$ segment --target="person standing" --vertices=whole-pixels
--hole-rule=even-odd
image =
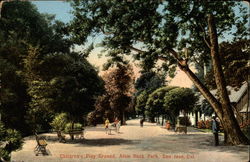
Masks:
[[[219,145],[219,139],[218,135],[219,129],[219,123],[217,121],[215,116],[213,116],[212,121],[212,131],[214,135],[215,142],[214,145],[217,146]]]
[[[110,123],[108,117],[105,122],[105,126],[106,134],[107,134],[109,123]]]
[[[166,129],[169,130],[170,130],[170,123],[169,119],[166,123]]]
[[[116,125],[116,130],[118,134],[119,132],[119,130],[121,125],[121,121],[118,120],[117,124]]]

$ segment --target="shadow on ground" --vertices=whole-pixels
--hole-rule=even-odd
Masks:
[[[242,155],[241,158],[242,160],[248,158],[248,146],[244,145],[236,146],[226,146],[223,144],[222,137],[220,137],[221,141],[220,142],[220,146],[215,147],[214,144],[214,139],[212,134],[172,134],[170,135],[163,135],[159,137],[149,138],[143,140],[139,143],[132,146],[127,147],[126,149],[130,150],[132,149],[140,151],[145,151],[145,150],[149,151],[151,150],[152,151],[156,150],[163,153],[178,154],[184,153],[187,154],[198,154],[201,152],[213,152],[224,153],[226,152],[231,153],[237,155]]]
[[[96,146],[103,146],[118,145],[135,145],[139,143],[139,141],[132,140],[128,140],[120,138],[116,139],[112,138],[102,138],[104,139],[100,138],[102,139],[84,139],[81,144],[81,145]]]

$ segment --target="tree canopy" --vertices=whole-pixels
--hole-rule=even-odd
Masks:
[[[102,44],[104,48],[111,50],[117,49],[122,50],[122,54],[130,54],[135,51],[135,58],[141,60],[148,67],[153,67],[157,60],[161,59],[169,67],[175,67],[178,65],[183,72],[185,72],[206,99],[211,105],[220,118],[226,133],[225,141],[233,144],[248,143],[246,138],[243,134],[233,114],[228,95],[226,91],[226,86],[218,52],[218,38],[231,36],[232,40],[243,39],[249,35],[249,30],[247,30],[248,17],[247,8],[242,6],[241,2],[225,1],[207,2],[209,1],[193,1],[189,2],[177,1],[144,1],[140,0],[126,1],[111,0],[105,1],[97,1],[88,0],[84,1],[75,1],[72,3],[74,10],[74,19],[69,27],[69,31],[76,43],[83,44],[90,35],[103,34],[104,38]],[[212,61],[216,83],[221,100],[217,100],[202,83],[189,68],[189,64],[198,58],[205,61]],[[241,14],[236,14],[235,7],[239,10]],[[188,48],[188,52],[183,51],[184,48]],[[223,112],[227,112],[225,116]]]

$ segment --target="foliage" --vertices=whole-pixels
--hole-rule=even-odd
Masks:
[[[136,99],[135,109],[138,114],[145,116],[145,109],[148,98],[148,94],[149,95],[147,91],[145,90],[141,92],[140,95],[137,96]]]
[[[250,56],[250,40],[246,40],[242,39],[232,43],[226,42],[222,42],[220,45],[220,57],[222,60],[222,65],[227,85],[233,86],[233,87],[237,86],[240,87],[242,83],[243,82],[248,80],[248,76],[250,75],[248,62],[250,61],[249,54]],[[213,75],[213,70],[210,70],[206,76],[205,79],[207,85],[212,89],[216,88],[215,85],[215,81]]]
[[[212,120],[207,120],[206,119],[205,124],[206,129],[212,129]]]
[[[67,123],[65,126],[65,130],[64,128],[65,133],[67,133],[71,130],[82,130],[82,124],[78,123],[74,123],[74,125],[72,128],[72,123]]]
[[[170,90],[164,98],[164,105],[165,111],[172,111],[174,115],[175,114],[178,114],[180,110],[184,110],[186,113],[192,111],[195,106],[196,103],[198,99],[197,97],[191,89],[187,88],[176,88],[171,90]]]
[[[163,80],[166,79],[160,76],[160,75],[155,72],[149,71],[151,72],[145,72],[140,75],[140,77],[136,80],[135,84],[135,88],[138,92],[137,91],[137,95],[141,94],[139,93],[146,90],[149,94],[150,93],[156,89],[164,85],[165,81]]]
[[[145,116],[145,109],[148,98],[148,95],[154,91],[156,89],[164,85],[165,83],[165,78],[162,76],[161,76],[155,72],[151,71],[147,72],[143,72],[140,77],[136,80],[135,84],[135,88],[137,91],[135,95],[136,97],[135,109],[137,112],[138,113],[144,116]]]
[[[32,3],[28,2],[13,1],[13,2],[4,3],[1,13],[0,26],[2,33],[3,37],[7,40],[6,42],[10,41],[14,41],[19,42],[19,41],[31,43],[34,46],[40,45],[42,50],[41,54],[46,54],[52,52],[69,52],[69,48],[72,43],[70,43],[69,39],[64,37],[63,31],[64,26],[63,22],[55,21],[53,15],[44,14],[40,14],[37,9]]]
[[[101,96],[98,96],[98,97],[95,104],[95,110],[89,113],[87,117],[87,120],[89,124],[96,125],[98,123],[102,123],[107,118],[111,121],[113,121],[114,115],[113,111],[111,110],[110,103],[109,98],[110,100],[110,96],[106,93]]]
[[[105,87],[106,91],[110,98],[109,99],[110,107],[111,109],[114,113],[114,118],[115,116],[122,120],[122,122],[124,121],[123,117],[123,113],[125,112],[129,105],[131,101],[131,94],[133,90],[133,70],[131,66],[130,65],[126,65],[118,64],[116,68],[112,69],[107,73],[103,76],[103,78],[105,82]]]
[[[2,158],[7,161],[10,161],[10,155],[12,151],[15,151],[21,148],[23,143],[23,141],[21,135],[18,131],[11,129],[6,129],[2,122],[0,122],[0,158]]]
[[[35,119],[30,115],[35,113],[40,129],[49,129],[49,122],[53,117],[50,111],[46,111],[49,109],[47,101],[49,97],[39,92],[45,92],[47,93],[44,86],[48,87],[48,84],[42,80],[39,76],[41,69],[37,69],[42,62],[43,56],[51,52],[69,52],[71,43],[67,37],[63,33],[64,24],[54,20],[54,16],[42,14],[38,12],[34,5],[29,2],[11,1],[13,2],[4,3],[1,11],[0,26],[0,69],[1,77],[0,75],[2,89],[0,97],[1,97],[1,103],[0,112],[2,115],[2,119],[6,127],[18,130],[24,135],[27,135],[31,133],[31,129],[34,129],[34,123]],[[49,69],[44,69],[44,71],[49,71],[53,69],[51,65]],[[34,109],[30,109],[30,107],[37,107]]]
[[[123,50],[123,54],[131,54],[132,50],[135,51],[135,58],[143,62],[145,66],[150,69],[156,65],[156,61],[160,59],[163,60],[166,66],[170,67],[178,64],[182,71],[186,72],[200,90],[204,96],[210,95],[206,87],[202,84],[188,67],[188,63],[192,62],[197,58],[208,61],[210,60],[209,52],[211,43],[216,47],[218,38],[228,37],[231,36],[232,40],[248,38],[249,32],[247,24],[249,23],[247,8],[240,4],[244,2],[224,1],[209,2],[205,1],[193,1],[189,2],[177,1],[143,1],[139,0],[127,1],[98,1],[86,0],[84,1],[73,1],[74,13],[74,19],[69,28],[75,42],[80,44],[86,41],[89,35],[103,34],[104,38],[102,44],[105,49],[110,50],[116,49]],[[238,125],[235,121],[233,114],[226,114],[218,113],[220,118],[225,115],[223,122],[228,134],[229,143],[234,144],[247,143],[246,139],[240,130]],[[222,112],[227,111],[233,113],[228,102],[228,96],[221,95],[221,101],[228,104],[221,104],[219,100],[206,97],[210,103],[220,103],[213,106],[214,110]],[[218,82],[219,89],[224,92],[226,88],[224,84],[223,73],[220,72],[221,66],[218,60],[216,63],[216,58],[212,57],[213,66],[218,69],[217,78],[221,78]],[[209,25],[214,27],[215,34],[213,35],[208,31]],[[206,23],[208,18],[215,17],[215,23]],[[190,50],[187,56],[183,50],[186,46]],[[208,33],[211,34],[211,38],[212,42],[208,41]],[[229,127],[225,122],[233,122]],[[230,131],[231,127],[235,128],[236,132]],[[217,55],[215,48],[210,48]],[[241,12],[236,12],[236,8]]]
[[[65,113],[59,113],[61,114],[57,114],[54,118],[53,120],[50,124],[54,130],[55,129],[57,131],[63,131],[65,129],[67,122],[68,124],[67,114]]]
[[[170,91],[178,87],[166,86],[166,87],[162,87],[157,89],[150,94],[149,95],[146,104],[146,112],[148,116],[152,116],[153,117],[165,114],[168,114],[168,116],[172,116],[172,112],[168,111],[165,110],[164,105],[164,98],[168,93]]]
[[[198,129],[205,129],[206,127],[206,125],[204,121],[203,120],[199,120],[201,121],[198,121],[197,125]]]
[[[123,119],[124,115],[125,112],[128,111],[131,100],[131,98],[133,90],[133,82],[134,80],[133,71],[132,67],[128,64],[127,65],[125,64],[117,63],[115,67],[111,68],[103,75],[103,79],[105,82],[105,87],[106,93],[103,95],[98,97],[98,98],[95,104],[95,111],[90,113],[88,117],[88,121],[93,124],[95,125],[97,123],[103,122],[104,118],[109,118],[110,121],[114,120],[115,117],[117,117],[124,123],[125,119]]]
[[[202,113],[206,116],[213,116],[211,115],[215,112],[214,111],[210,104],[204,99],[203,98],[201,105],[197,105],[196,108],[198,109],[195,109],[201,111],[201,113]]]
[[[86,41],[89,35],[94,34],[101,33],[104,35],[103,46],[108,49],[122,49],[124,54],[132,52],[131,50],[137,51],[136,59],[141,59],[147,68],[154,65],[159,55],[164,55],[168,61],[166,61],[167,67],[176,63],[176,61],[170,56],[166,54],[169,48],[175,48],[180,50],[184,47],[189,47],[190,60],[194,61],[193,56],[202,60],[209,60],[209,50],[204,41],[203,36],[206,36],[207,25],[204,21],[200,21],[206,19],[208,13],[214,12],[217,16],[218,30],[219,37],[223,37],[228,31],[232,32],[236,38],[246,37],[248,31],[246,30],[247,18],[247,13],[246,9],[236,2],[213,2],[209,3],[201,1],[184,2],[174,1],[149,1],[133,0],[133,2],[123,1],[105,1],[101,2],[97,1],[85,0],[87,1],[75,1],[71,3],[74,9],[74,19],[69,29],[75,42],[80,44]],[[238,7],[241,12],[241,17],[236,16],[234,12],[234,6]],[[135,45],[143,47],[140,50],[144,52],[138,52],[139,50],[134,50]],[[232,27],[236,27],[235,33],[230,31]],[[82,24],[83,21],[87,23]]]
[[[29,132],[29,128],[27,124],[24,117],[27,110],[27,107],[25,107],[25,103],[28,99],[28,95],[25,92],[26,88],[27,88],[21,77],[17,74],[18,69],[15,65],[11,64],[8,60],[1,57],[1,50],[0,53],[0,76],[1,84],[0,82],[1,89],[0,98],[1,102],[0,109],[1,119],[7,128],[15,129],[19,131],[24,135],[28,132]]]

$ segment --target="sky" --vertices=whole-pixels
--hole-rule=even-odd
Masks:
[[[73,17],[71,13],[70,12],[72,9],[70,5],[70,3],[61,1],[49,1],[45,0],[47,1],[33,1],[32,3],[36,5],[39,11],[39,12],[44,13],[54,14],[56,19],[57,19],[66,23],[70,22],[70,21]],[[171,80],[168,78],[169,82],[170,80],[169,85],[175,86],[186,87],[192,87],[193,84],[191,80],[186,76],[184,72],[183,72],[179,69],[177,69],[177,75],[172,79]],[[98,53],[100,53],[101,48],[95,48],[90,55],[88,59],[89,62],[97,67],[101,68],[102,64],[108,59],[104,57],[99,58],[98,55]],[[81,46],[77,46],[76,49],[77,50],[81,50],[82,48]],[[195,70],[192,66],[190,70],[195,71]],[[138,69],[136,69],[135,70],[138,74]]]

